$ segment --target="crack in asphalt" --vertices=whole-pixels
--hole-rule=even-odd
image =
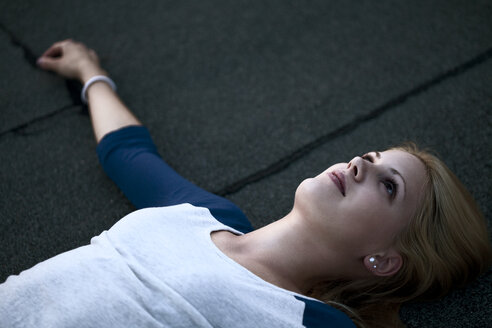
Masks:
[[[37,57],[32,50],[31,50],[18,38],[2,23],[0,21],[0,30],[3,30],[9,37],[13,45],[22,49],[23,51],[24,58],[29,65],[35,68],[38,68],[36,64]]]
[[[22,132],[32,124],[45,120],[73,107],[76,106],[82,105],[80,98],[80,94],[82,86],[77,80],[65,80],[65,84],[70,97],[73,103],[64,106],[44,115],[32,119],[28,121],[5,131],[0,131],[0,137],[1,137],[9,133],[13,133],[21,135],[28,135]],[[0,30],[7,34],[10,39],[12,45],[19,48],[23,51],[23,56],[26,62],[32,67],[36,69],[40,69],[36,63],[38,56],[10,30],[0,21]],[[46,72],[50,74],[56,74],[52,72]]]
[[[72,104],[70,104],[62,107],[54,111],[39,117],[34,118],[27,122],[21,124],[8,130],[4,131],[0,133],[0,138],[7,134],[12,133],[23,136],[32,135],[32,133],[28,133],[24,131],[34,124],[48,119],[68,110],[72,108],[79,107]]]
[[[411,98],[419,95],[447,80],[456,76],[460,75],[474,67],[492,58],[492,47],[473,58],[440,74],[401,94],[381,105],[373,109],[366,114],[360,115],[335,130],[323,135],[312,141],[300,147],[284,157],[274,162],[268,166],[253,173],[221,189],[214,192],[216,195],[225,196],[236,193],[247,186],[279,173],[284,170],[292,164],[326,143],[349,133],[363,124],[379,117],[390,110],[404,103]]]

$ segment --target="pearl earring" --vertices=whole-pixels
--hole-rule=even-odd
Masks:
[[[374,264],[373,267],[375,270],[377,267],[375,263],[375,258],[374,257],[370,257],[369,262],[373,264]]]

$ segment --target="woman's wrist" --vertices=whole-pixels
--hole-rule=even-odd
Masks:
[[[92,85],[93,84],[97,82],[102,81],[109,85],[115,93],[117,88],[113,80],[106,76],[102,75],[96,75],[91,78],[86,82],[85,82],[83,87],[81,91],[81,101],[85,104],[89,103],[88,102],[87,96],[88,90]]]
[[[108,74],[106,71],[99,67],[94,67],[90,68],[84,69],[81,71],[80,77],[79,79],[82,84],[84,84],[90,79],[95,76],[100,75],[108,76]]]

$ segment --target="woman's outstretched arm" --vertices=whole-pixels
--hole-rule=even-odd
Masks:
[[[98,145],[97,151],[101,164],[108,175],[120,188],[134,205],[138,208],[175,205],[185,203],[208,208],[216,219],[225,224],[245,233],[254,229],[240,209],[228,200],[203,190],[181,176],[165,163],[158,153],[148,131],[123,103],[109,85],[104,82],[97,82],[90,86],[87,92],[92,123]],[[40,58],[38,64],[41,68],[53,71],[66,78],[76,79],[85,84],[92,76],[108,74],[100,67],[96,53],[81,43],[75,42],[70,39],[53,44]]]
[[[66,78],[77,79],[84,85],[91,77],[98,75],[108,76],[107,72],[101,68],[97,54],[92,50],[87,48],[84,44],[69,39],[52,44],[38,60],[38,65],[43,69],[52,71]],[[141,125],[140,122],[119,98],[118,96],[107,83],[99,81],[91,85],[87,91],[88,104],[93,128],[97,143],[108,133],[130,125]]]

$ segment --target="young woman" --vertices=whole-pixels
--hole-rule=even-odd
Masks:
[[[84,84],[83,99],[87,97],[100,160],[105,170],[139,210],[123,218],[107,231],[92,239],[89,245],[58,255],[6,280],[0,287],[0,326],[71,327],[298,327],[394,327],[400,325],[398,310],[402,302],[440,297],[456,286],[462,286],[489,268],[492,256],[485,221],[468,192],[444,164],[435,157],[410,146],[365,154],[348,162],[334,165],[315,177],[302,182],[297,189],[292,211],[280,220],[255,231],[242,212],[229,201],[200,189],[177,174],[159,156],[148,132],[115,94],[113,84],[99,64],[97,54],[80,43],[65,39],[52,45],[38,60],[39,66],[68,78],[78,79]]]

